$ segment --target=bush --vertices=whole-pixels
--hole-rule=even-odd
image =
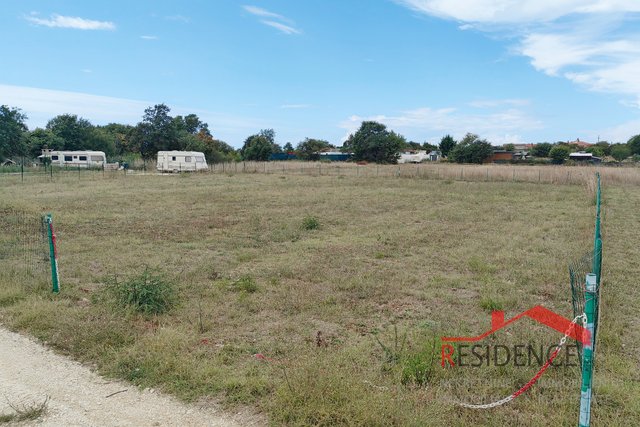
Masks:
[[[320,227],[320,223],[318,219],[316,217],[312,216],[306,216],[302,221],[302,228],[305,230],[314,230],[319,228]]]
[[[563,163],[567,159],[568,159],[570,154],[570,150],[568,147],[561,145],[556,145],[550,150],[549,155],[552,159],[554,163],[559,164]]]
[[[412,384],[418,386],[423,386],[427,384],[433,379],[434,373],[435,361],[437,360],[436,351],[436,341],[435,339],[430,341],[432,343],[427,343],[422,351],[408,355],[404,358],[401,374],[401,383],[404,385],[408,385]]]
[[[149,314],[161,314],[172,308],[177,302],[176,285],[159,272],[147,269],[145,269],[143,273],[129,278],[119,283],[115,277],[110,284],[110,288],[113,293],[117,304],[123,307],[129,307],[140,313]]]
[[[231,289],[238,292],[253,293],[257,292],[258,287],[254,279],[250,276],[243,276],[231,284]]]
[[[452,149],[449,154],[449,159],[454,162],[459,163],[472,163],[481,164],[493,154],[493,148],[490,143],[483,139],[480,139],[477,135],[468,133],[463,140]]]

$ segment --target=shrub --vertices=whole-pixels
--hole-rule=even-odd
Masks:
[[[302,228],[305,230],[314,230],[319,228],[320,227],[320,223],[318,219],[314,216],[306,216],[302,221]]]
[[[417,386],[423,386],[427,384],[432,380],[434,373],[435,361],[437,360],[436,353],[436,341],[434,338],[431,343],[427,343],[422,351],[408,355],[404,358],[401,374],[401,384],[406,385],[413,384]]]
[[[140,313],[149,314],[161,314],[172,308],[177,303],[177,298],[176,287],[174,283],[165,277],[162,273],[148,269],[145,269],[143,273],[130,277],[119,283],[115,277],[110,284],[110,288],[113,293],[117,304],[123,307],[129,307]]]
[[[244,276],[232,283],[231,287],[234,291],[250,293],[254,293],[258,291],[258,287],[254,279],[250,276]]]
[[[556,145],[549,151],[549,155],[555,164],[559,164],[563,163],[567,159],[568,159],[570,154],[570,150],[568,147],[561,145]]]

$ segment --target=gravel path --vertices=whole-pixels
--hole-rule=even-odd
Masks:
[[[16,406],[42,403],[49,396],[46,414],[35,421],[23,422],[19,426],[237,426],[258,425],[259,420],[239,414],[235,415],[226,414],[215,408],[204,408],[182,403],[171,397],[149,390],[141,391],[134,386],[117,381],[106,380],[82,365],[57,354],[30,339],[0,327],[0,415],[14,413],[9,404]]]

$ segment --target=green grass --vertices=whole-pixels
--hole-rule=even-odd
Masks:
[[[62,177],[51,182],[15,182],[0,187],[0,201],[35,212],[52,211],[59,241],[61,293],[54,297],[46,287],[0,272],[0,321],[15,329],[27,331],[60,351],[97,367],[104,375],[126,379],[142,387],[156,387],[190,401],[211,397],[233,407],[252,404],[274,424],[313,425],[576,425],[579,393],[575,369],[551,369],[535,387],[506,407],[483,412],[464,410],[450,403],[454,400],[478,403],[508,396],[536,372],[534,368],[441,369],[437,343],[435,361],[430,345],[441,336],[477,335],[491,328],[491,309],[504,309],[507,319],[539,304],[568,317],[572,315],[567,263],[588,251],[592,243],[593,207],[588,189],[578,185],[557,185],[517,182],[472,182],[344,176],[198,175],[184,176],[122,176],[88,180]],[[635,323],[640,306],[640,295],[634,279],[640,276],[640,268],[633,257],[640,235],[637,212],[640,196],[638,188],[616,184],[604,187],[604,277],[593,412],[593,425],[640,424],[640,398],[637,371],[640,330]],[[179,303],[164,313],[151,315],[116,309],[104,292],[106,279],[135,277],[147,267],[172,278]],[[495,343],[511,343],[529,339],[551,344],[559,341],[559,334],[525,321],[494,335]],[[322,232],[310,232],[304,224],[311,211]]]
[[[305,230],[315,230],[319,228],[320,226],[320,221],[314,216],[308,215],[303,218],[302,223],[302,228]]]
[[[119,280],[115,277],[107,281],[108,286],[106,292],[110,294],[114,299],[116,304],[123,308],[130,308],[143,314],[154,315],[162,314],[166,312],[176,305],[176,295],[175,284],[162,273],[155,272],[145,268],[141,273]]]

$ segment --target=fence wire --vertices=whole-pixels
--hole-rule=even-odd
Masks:
[[[23,279],[36,279],[41,282],[49,279],[49,251],[46,226],[43,215],[12,207],[0,207],[0,273]]]
[[[594,260],[594,251],[590,252],[569,264],[569,271],[571,287],[572,301],[573,311],[574,317],[580,315],[585,312],[586,275],[592,272]],[[599,311],[599,304],[600,284],[599,281],[596,285],[595,299],[594,332],[593,342],[595,342],[596,335],[598,327]],[[580,357],[580,361],[582,361],[582,343],[577,340],[578,349]]]
[[[593,320],[594,330],[592,340],[594,347],[596,342],[599,318],[599,309],[601,281],[602,257],[601,213],[601,194],[600,175],[596,174],[597,178],[595,192],[596,212],[594,238],[594,249],[575,261],[569,264],[569,271],[571,288],[573,312],[575,317],[585,312],[586,298],[586,277],[588,273],[593,273],[597,276],[594,298],[595,308]],[[578,342],[578,348],[581,364],[582,362],[582,343]]]

